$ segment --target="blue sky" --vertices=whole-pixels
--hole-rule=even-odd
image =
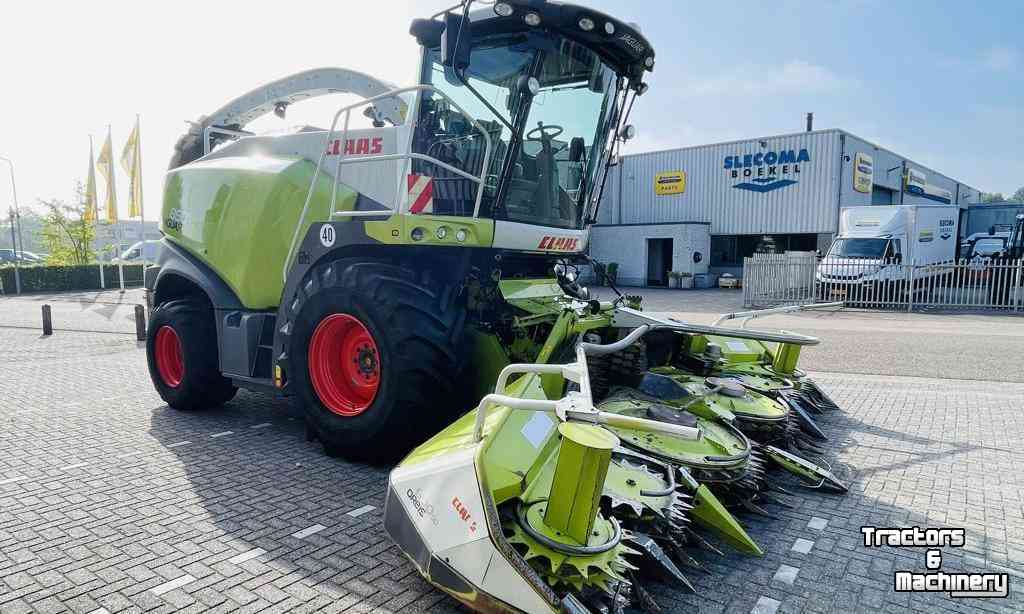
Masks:
[[[843,0],[694,2],[675,0],[579,0],[625,20],[639,23],[657,49],[658,62],[649,93],[639,101],[633,116],[640,135],[627,150],[659,149],[800,131],[807,111],[815,112],[817,128],[843,128],[982,190],[1009,193],[1024,185],[1024,167],[1018,144],[1024,142],[1024,0],[993,0],[984,2]],[[0,154],[16,160],[19,201],[30,208],[37,198],[72,198],[75,181],[85,180],[90,133],[97,149],[111,124],[118,156],[137,113],[141,115],[146,218],[157,219],[165,167],[186,120],[195,119],[263,83],[313,67],[340,66],[367,72],[399,85],[410,85],[416,73],[417,48],[408,31],[411,20],[454,4],[454,0],[383,0],[324,4],[314,0],[295,0],[284,9],[252,9],[251,0],[179,0],[171,11],[125,11],[113,0],[79,3],[39,0],[17,4],[0,26],[0,55],[4,61],[4,113],[0,114]],[[338,102],[327,101],[304,116],[291,109],[287,123],[327,124]],[[196,14],[208,23],[231,23],[234,27],[194,43]],[[118,167],[119,209],[127,214],[127,179]],[[0,172],[0,212],[8,207],[10,188],[5,172]],[[279,127],[271,116],[263,128]]]
[[[1024,185],[1024,27],[1024,2],[1017,0],[974,2],[877,1],[869,0],[738,2],[619,1],[603,0],[592,5],[640,24],[657,49],[658,61],[649,92],[633,112],[640,135],[632,150],[656,149],[799,131],[804,128],[804,113],[814,111],[816,128],[842,128],[984,191],[1010,193]]]

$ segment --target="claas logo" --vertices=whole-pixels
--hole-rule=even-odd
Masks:
[[[537,249],[552,251],[574,251],[578,248],[579,242],[579,238],[567,237],[546,236],[541,239]]]
[[[344,151],[345,155],[369,155],[380,154],[383,149],[383,140],[380,136],[373,138],[369,138],[347,139]],[[336,139],[329,143],[326,151],[327,155],[339,155],[341,148],[341,139]]]

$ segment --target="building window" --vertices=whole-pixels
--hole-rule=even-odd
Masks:
[[[788,234],[758,235],[711,236],[711,267],[736,267],[743,266],[743,258],[751,256],[756,252],[769,253],[782,253],[788,251],[816,251],[819,246],[819,239],[817,234]]]
[[[738,249],[738,237],[734,236],[711,236],[711,251],[710,266],[714,267],[731,266],[742,266],[742,261]]]
[[[887,188],[875,185],[872,189],[871,200],[871,205],[890,205],[894,204],[894,190],[887,189]]]

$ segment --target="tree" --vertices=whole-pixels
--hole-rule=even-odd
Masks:
[[[981,203],[991,203],[1004,201],[1006,200],[1005,196],[1001,193],[982,193]]]
[[[1024,187],[1021,187],[1015,192],[1011,198],[1011,200],[1019,202],[1024,202]]]
[[[40,200],[39,203],[48,211],[43,219],[41,236],[49,253],[48,264],[78,265],[87,264],[96,259],[92,244],[95,234],[94,225],[85,221],[83,217],[85,206],[84,189],[80,181],[76,187],[76,204],[70,205],[58,199]]]

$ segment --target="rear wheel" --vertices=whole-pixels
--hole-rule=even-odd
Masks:
[[[459,302],[456,284],[430,281],[426,276],[409,269],[385,263],[342,260],[317,267],[303,283],[296,299],[298,308],[288,346],[288,376],[295,395],[301,401],[311,434],[323,443],[328,454],[368,460],[391,460],[438,430],[465,408],[457,404],[456,378],[460,365],[458,347],[464,331],[465,309]]]
[[[184,410],[195,410],[218,406],[233,398],[238,390],[219,371],[216,327],[212,307],[198,299],[191,298],[171,301],[163,304],[153,311],[149,324],[147,343],[147,360],[152,381],[162,399],[172,408]]]

